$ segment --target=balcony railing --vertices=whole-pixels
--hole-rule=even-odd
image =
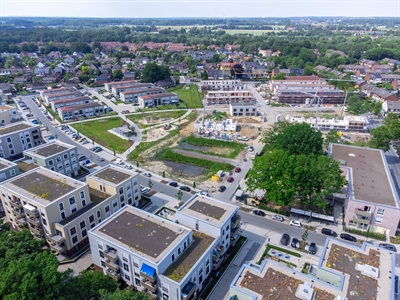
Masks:
[[[32,210],[26,209],[25,210],[26,215],[32,218],[36,218],[39,217],[39,211],[36,209]]]
[[[353,217],[352,221],[355,222],[357,222],[359,224],[367,224],[369,225],[371,221],[371,219],[365,219]]]
[[[19,228],[20,227],[25,227],[27,226],[27,222],[25,218],[19,218],[21,219],[17,219],[16,222]]]
[[[239,237],[239,234],[233,236],[231,236],[230,240],[230,244],[233,248],[235,246],[237,241],[238,241]]]
[[[147,273],[140,272],[140,276],[145,279],[153,283],[155,283],[157,279],[156,274],[155,272],[153,277],[152,277],[146,274]]]
[[[116,263],[107,258],[105,261],[106,266],[112,270],[116,272],[119,272],[120,268],[120,266]]]
[[[41,224],[41,222],[39,218],[28,218],[28,222],[31,224],[35,225],[36,226],[40,226]]]
[[[111,259],[109,260],[115,263],[118,259],[118,255],[116,251],[114,250],[106,250],[104,253],[105,257],[109,259]]]
[[[241,216],[238,214],[232,218],[231,221],[231,228],[233,228],[237,227],[240,223],[241,220]]]
[[[156,284],[149,281],[145,279],[143,279],[142,282],[142,286],[153,293],[156,293],[158,288]]]
[[[10,205],[12,209],[21,209],[22,207],[22,203],[20,201],[16,201],[14,202],[10,202]]]
[[[66,248],[65,242],[64,244],[61,245],[63,246],[56,244],[50,244],[50,249],[58,253],[62,253],[65,252]]]
[[[54,236],[49,236],[48,238],[50,242],[51,243],[60,245],[58,244],[60,244],[64,242],[65,242],[64,236],[63,238],[61,235],[52,235]]]
[[[354,211],[355,214],[365,217],[371,217],[372,215],[372,213],[367,211],[356,209]]]
[[[223,246],[220,246],[216,247],[213,251],[213,260],[216,261],[219,259],[224,252],[224,248]]]
[[[120,281],[120,273],[118,272],[116,272],[110,269],[107,269],[106,271],[107,275],[114,279],[118,281],[119,279]]]
[[[220,258],[217,260],[213,260],[213,270],[217,270],[220,266],[223,260],[222,256],[221,258]]]
[[[20,219],[21,218],[25,218],[25,215],[23,211],[19,209],[12,209],[12,213],[14,214],[16,218]]]
[[[34,234],[35,235],[42,237],[43,236],[43,232],[44,232],[42,227],[31,227],[30,229]]]
[[[192,282],[188,282],[184,287],[181,292],[182,296],[182,300],[186,300],[191,299],[192,295],[196,292],[197,285],[196,284]]]

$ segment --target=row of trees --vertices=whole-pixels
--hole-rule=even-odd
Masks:
[[[369,142],[369,147],[380,149],[385,151],[389,150],[390,146],[392,140],[400,140],[400,121],[397,115],[393,113],[389,113],[383,120],[383,126],[380,126],[371,130],[370,132],[372,136],[371,140]]]
[[[44,249],[44,240],[34,240],[32,236],[26,229],[20,232],[16,232],[9,230],[8,224],[0,224],[0,298],[5,300],[28,299],[36,300],[37,299],[87,300],[91,299],[112,300],[123,300],[127,299],[140,300],[150,300],[145,294],[129,291],[123,291],[119,290],[117,282],[100,272],[94,271],[85,271],[77,276],[72,276],[72,270],[61,272],[57,270],[59,263],[53,253]]]
[[[248,172],[247,183],[248,189],[252,192],[257,189],[262,189],[265,193],[265,200],[273,202],[281,206],[293,205],[297,198],[303,207],[308,208],[318,207],[323,208],[327,205],[324,196],[339,192],[342,187],[346,184],[346,180],[342,175],[338,163],[334,159],[323,154],[323,148],[324,142],[320,131],[316,131],[306,124],[291,124],[287,122],[279,122],[264,133],[262,141],[266,144],[265,149],[265,154],[256,158],[253,164],[253,168]]]

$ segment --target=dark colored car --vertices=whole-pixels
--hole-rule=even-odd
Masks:
[[[103,150],[102,149],[101,147],[96,148],[98,149],[92,150],[96,153],[97,153]]]
[[[323,228],[321,231],[322,234],[327,235],[334,237],[337,237],[337,233],[336,232],[332,230],[327,228]]]
[[[240,167],[236,167],[234,170],[234,172],[238,173],[242,170],[241,169]]]
[[[382,243],[378,245],[380,246],[378,247],[381,247],[388,250],[395,252],[397,252],[397,250],[395,246],[391,244],[386,243]]]
[[[316,254],[317,250],[316,244],[314,243],[310,243],[308,250],[308,253],[311,254]]]
[[[233,182],[234,178],[232,177],[228,177],[227,180],[227,182]]]
[[[220,187],[219,185],[218,191],[220,192],[224,192],[226,189],[227,188],[223,185],[221,185]]]
[[[287,246],[288,245],[290,241],[290,237],[289,235],[285,233],[284,235],[283,233],[281,240],[280,239],[280,244]]]
[[[169,186],[175,187],[178,187],[178,183],[176,182],[171,182],[170,181]]]
[[[253,213],[253,214],[264,217],[266,214],[262,211],[258,210],[254,210]]]
[[[291,243],[291,247],[295,248],[299,248],[300,246],[300,240],[296,238],[293,238]]]
[[[348,241],[357,242],[357,239],[353,236],[346,233],[342,233],[341,235],[340,233],[340,238]]]
[[[180,189],[187,192],[190,192],[192,190],[187,186],[181,186]]]

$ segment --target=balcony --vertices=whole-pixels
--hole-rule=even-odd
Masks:
[[[66,246],[64,242],[62,245],[54,244],[50,244],[50,248],[51,250],[56,252],[57,253],[61,253],[65,252],[66,248]]]
[[[48,238],[51,244],[52,243],[58,245],[64,242],[65,242],[64,236],[63,238],[61,235],[52,235],[54,236],[49,236]]]
[[[365,224],[369,225],[371,220],[369,219],[365,219],[354,217],[353,217],[352,221],[355,222],[357,222],[357,224]]]
[[[196,284],[192,282],[188,282],[183,288],[181,292],[182,296],[182,300],[187,300],[191,299],[191,298],[196,291],[197,286]]]
[[[15,217],[19,219],[25,218],[25,215],[23,211],[18,209],[12,209],[12,211]]]
[[[356,208],[354,211],[355,214],[358,215],[365,217],[371,217],[372,215],[372,213],[368,211],[360,210]]]
[[[20,201],[16,201],[14,202],[10,202],[10,205],[13,210],[16,209],[21,209],[22,207],[22,203]]]
[[[116,272],[110,269],[107,269],[106,271],[107,275],[114,279],[115,280],[119,281],[120,280],[120,276],[119,272]]]
[[[111,261],[115,263],[116,263],[118,259],[118,255],[116,251],[114,250],[107,250],[104,252],[104,256],[107,258]]]
[[[222,256],[221,258],[220,258],[217,260],[213,260],[213,270],[215,270],[219,269],[220,266],[223,260]]]
[[[18,227],[25,227],[27,226],[27,222],[25,218],[21,218],[16,220],[16,225],[17,223]]]
[[[213,251],[213,260],[216,261],[219,259],[224,252],[224,247],[222,246],[217,246]]]
[[[107,258],[105,261],[106,266],[110,269],[116,272],[119,272],[120,268],[120,266],[115,262],[114,262]]]
[[[41,222],[39,218],[28,218],[28,222],[33,225],[36,226],[41,226]]]
[[[231,236],[230,241],[230,245],[233,247],[235,247],[236,243],[237,242],[239,238],[239,234],[233,236]]]
[[[44,232],[42,227],[41,226],[39,227],[31,227],[30,229],[33,234],[37,236],[43,237],[43,232]]]
[[[239,226],[240,225],[241,217],[239,214],[235,214],[237,215],[235,216],[231,219],[231,228],[234,228]]]
[[[145,279],[143,279],[142,282],[142,286],[153,293],[157,293],[158,288],[157,285],[157,284],[151,282]]]
[[[241,226],[236,226],[238,227],[233,228],[235,227],[231,227],[231,236],[233,236],[237,234],[238,234],[240,227]]]
[[[33,210],[25,209],[25,212],[27,216],[31,218],[35,218],[39,217],[39,211],[36,209]]]

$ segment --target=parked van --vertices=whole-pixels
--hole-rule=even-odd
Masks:
[[[121,165],[124,163],[121,158],[117,158],[116,160],[116,164]]]

